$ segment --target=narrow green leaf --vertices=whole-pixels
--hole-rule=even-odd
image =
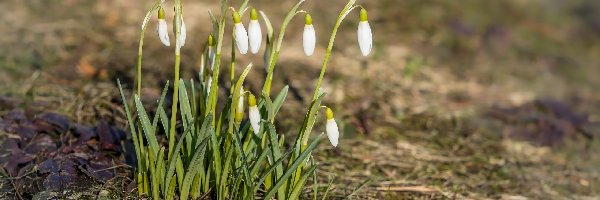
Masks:
[[[134,145],[136,156],[138,163],[138,170],[141,169],[140,163],[142,162],[141,158],[140,157],[141,154],[139,145],[139,141],[137,135],[137,133],[135,127],[135,121],[132,120],[131,114],[129,110],[129,106],[127,105],[127,101],[121,85],[120,80],[117,80],[118,86],[120,93],[121,98],[124,105],[124,107],[126,114],[128,123],[130,130],[130,134],[131,134]]]
[[[274,121],[274,112],[273,103],[269,96],[267,94],[263,93],[262,95],[262,99],[264,99],[264,105],[266,109],[267,113],[267,118],[270,123],[273,123]]]
[[[138,114],[142,125],[143,131],[145,133],[146,139],[148,142],[150,149],[152,152],[153,156],[156,156],[158,152],[158,144],[155,134],[154,136],[154,131],[151,125],[147,114],[140,100],[139,96],[135,95],[135,101],[137,109]]]
[[[204,159],[205,151],[209,140],[208,137],[204,139],[203,140],[199,147],[198,147],[193,155],[192,160],[189,166],[188,167],[185,177],[181,186],[182,187],[181,192],[180,199],[188,199],[189,191],[190,187],[195,176],[200,168],[200,161],[201,163]]]
[[[280,188],[296,170],[300,165],[300,164],[304,163],[307,157],[307,156],[311,154],[313,149],[314,149],[323,137],[323,134],[320,134],[307,148],[303,153],[293,161],[293,163],[274,185],[266,194],[264,199],[270,199],[274,196],[277,191],[275,190]]]
[[[309,176],[313,174],[316,169],[317,165],[313,165],[302,175],[299,181],[294,187],[292,191],[288,197],[289,200],[295,200],[299,198],[299,194],[303,188]]]
[[[277,160],[270,165],[267,169],[262,172],[262,174],[256,183],[263,183],[272,173],[276,168],[276,167],[281,165],[281,164],[285,159],[287,157],[293,152],[293,149],[290,149],[285,153]],[[260,184],[255,184],[253,190],[254,191],[258,190]]]
[[[289,87],[287,84],[280,92],[273,102],[273,117],[277,114],[282,106],[283,103],[287,95],[289,88]]]
[[[167,191],[164,193],[166,194],[165,197],[166,200],[173,200],[175,195],[176,178],[174,176],[169,178],[169,185]]]

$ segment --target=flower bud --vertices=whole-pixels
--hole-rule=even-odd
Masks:
[[[261,116],[256,104],[256,100],[254,95],[250,93],[248,96],[249,116],[249,120],[253,130],[256,135],[259,132],[260,128],[260,122]]]
[[[158,20],[157,31],[160,41],[166,46],[170,46],[170,42],[168,32],[167,23],[165,19],[164,12],[163,8],[161,6],[158,11]]]
[[[260,48],[262,41],[262,33],[260,25],[258,19],[258,15],[254,7],[251,11],[250,17],[251,19],[248,26],[248,34],[250,50],[252,54],[257,54]]]
[[[180,36],[179,40],[180,38],[180,45],[181,47],[185,46],[186,40],[186,28],[183,18],[183,16],[181,16],[181,23]]]
[[[185,45],[186,37],[186,28],[185,24],[183,20],[183,16],[181,16],[181,21],[180,34],[179,41],[180,47],[183,47]],[[173,22],[173,33],[176,34],[177,34],[177,31],[175,26],[176,22],[174,17]]]
[[[212,70],[213,70],[215,58],[216,56],[216,46],[213,35],[209,33],[208,42],[207,57],[209,69]]]
[[[236,12],[233,13],[234,29],[234,33],[235,37],[236,45],[241,54],[246,54],[248,50],[248,35],[246,30],[244,26],[241,22],[240,15]]]
[[[369,54],[372,48],[372,36],[371,29],[369,24],[366,10],[364,9],[365,8],[361,9],[359,18],[360,20],[357,32],[359,46],[362,54],[364,56],[370,55]]]
[[[311,56],[314,52],[315,47],[316,43],[316,34],[314,28],[312,24],[312,19],[310,15],[306,13],[305,18],[305,25],[303,35],[303,46],[306,56]]]
[[[336,122],[334,118],[332,110],[329,108],[327,108],[326,111],[326,119],[327,117],[326,126],[326,133],[330,142],[333,145],[331,146],[337,147],[338,143],[339,135],[339,130]]]

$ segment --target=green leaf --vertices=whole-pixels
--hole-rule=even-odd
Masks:
[[[265,199],[270,199],[274,196],[277,191],[275,190],[280,188],[296,170],[301,164],[305,162],[307,156],[311,154],[313,149],[314,149],[323,137],[323,134],[320,134],[308,147],[303,153],[293,161],[293,163],[274,185],[266,194],[264,198]]]
[[[283,103],[287,95],[289,88],[289,87],[287,84],[280,92],[273,102],[273,117],[275,117],[275,116],[278,112],[282,106]]]
[[[281,164],[285,158],[289,156],[293,151],[293,149],[290,149],[285,153],[278,159],[274,162],[265,170],[264,170],[262,174],[256,183],[263,183],[266,179],[277,167],[277,166],[281,166]],[[253,191],[256,191],[260,185],[261,184],[255,184]]]
[[[192,160],[189,166],[188,167],[185,177],[181,186],[182,187],[181,192],[180,199],[188,199],[189,191],[190,187],[195,176],[200,168],[201,163],[204,159],[205,151],[209,140],[208,137],[204,139],[203,140],[193,155]]]
[[[124,105],[124,108],[126,113],[128,124],[130,128],[130,133],[132,137],[134,145],[136,156],[138,163],[138,168],[142,168],[141,167],[140,165],[142,161],[140,157],[141,154],[139,145],[139,141],[137,135],[137,133],[135,127],[135,121],[132,120],[131,114],[129,110],[129,106],[127,105],[127,101],[123,91],[122,86],[119,79],[118,81],[117,79],[118,86],[120,93],[121,98]]]
[[[244,181],[247,186],[251,188],[252,187],[251,185],[252,183],[251,178],[249,172],[247,160],[244,152],[241,146],[239,137],[237,133],[234,133],[233,136],[234,142],[239,155],[241,159],[242,165],[242,169],[245,181]]]
[[[164,193],[166,194],[165,197],[166,200],[170,200],[174,199],[175,191],[176,182],[176,178],[173,176],[168,179],[170,180],[169,185],[167,191]]]
[[[316,169],[317,165],[314,165],[310,167],[309,170],[304,173],[301,177],[299,181],[294,187],[292,191],[288,197],[289,200],[294,200],[298,199],[300,191],[302,190],[309,176],[313,174]]]
[[[267,118],[270,123],[273,123],[274,121],[274,112],[273,103],[269,96],[267,94],[263,93],[262,95],[262,99],[264,99],[264,105],[266,109],[267,113]]]
[[[281,156],[280,145],[279,147],[278,139],[274,125],[270,123],[267,123],[268,130],[269,134],[270,146],[272,149],[273,158],[274,160],[278,160]],[[280,180],[278,179],[282,176],[283,170],[283,164],[279,164],[275,166],[276,178],[278,182]],[[279,199],[283,199],[284,198],[285,188],[283,187],[279,188],[278,186],[279,192]]]
[[[142,125],[143,131],[144,132],[153,156],[156,156],[158,152],[159,147],[155,134],[154,136],[154,131],[151,125],[147,114],[140,100],[139,96],[135,95],[135,101],[137,109],[138,114]]]
[[[194,125],[193,127],[194,122],[192,114],[189,100],[186,87],[184,82],[183,79],[180,79],[179,90],[179,96],[180,100],[179,102],[183,125],[186,132],[184,135],[186,139],[186,147],[185,151],[187,154],[191,153],[192,149],[192,134],[190,133],[194,132]],[[186,131],[187,127],[192,129],[190,131]]]
[[[267,37],[272,39],[274,35],[274,30],[272,24],[266,14],[265,14],[262,10],[258,12],[261,14],[261,15],[265,25],[267,29]]]

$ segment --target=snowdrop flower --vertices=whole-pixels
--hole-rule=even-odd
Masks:
[[[183,18],[183,16],[181,16],[181,27],[180,32],[181,30],[180,37],[180,45],[181,47],[185,46],[186,38],[186,28]]]
[[[368,22],[367,12],[363,7],[360,12],[359,18],[360,20],[357,32],[359,46],[362,54],[363,56],[367,56],[370,52],[372,48],[372,36],[371,29]]]
[[[179,41],[180,47],[183,47],[185,45],[186,37],[186,28],[185,24],[183,20],[183,14],[181,17],[181,25]],[[175,25],[176,24],[175,17],[173,20],[173,33],[176,34],[177,32]]]
[[[246,54],[248,50],[248,35],[246,30],[244,26],[241,22],[240,15],[236,12],[234,12],[233,15],[234,26],[234,30],[236,45],[241,54]]]
[[[240,97],[239,98],[237,107],[235,117],[235,122],[239,124],[242,121],[244,112],[244,98],[243,91],[244,91],[243,87],[242,87],[239,93]]]
[[[255,134],[256,134],[259,132],[260,128],[260,122],[261,116],[256,104],[256,100],[254,95],[250,93],[248,96],[249,116],[250,123]]]
[[[303,35],[303,46],[306,56],[311,56],[314,52],[316,41],[316,36],[314,28],[312,24],[312,19],[310,15],[306,13],[305,18],[305,25]]]
[[[329,140],[332,145],[332,146],[337,147],[338,143],[339,136],[339,132],[337,124],[334,118],[332,110],[330,108],[326,108],[326,119],[327,117],[326,126],[326,132]]]
[[[207,52],[208,64],[210,70],[214,70],[213,69],[216,53],[216,45],[214,41],[214,36],[213,38],[212,34],[209,34],[208,41],[208,48]]]
[[[158,12],[158,26],[157,30],[160,41],[166,46],[170,46],[170,42],[169,38],[168,33],[167,23],[165,19],[165,14],[163,8],[161,7]]]
[[[260,25],[258,21],[258,16],[257,11],[253,8],[251,11],[250,15],[250,19],[251,19],[248,26],[248,34],[250,50],[252,54],[257,54],[260,48],[262,41],[262,33]]]

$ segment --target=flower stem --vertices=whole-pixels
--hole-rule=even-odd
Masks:
[[[336,35],[336,34],[341,23],[345,18],[349,12],[350,12],[355,8],[354,4],[356,0],[350,0],[342,10],[339,15],[331,35],[330,38],[325,57],[323,62],[322,67],[320,74],[314,93],[313,97],[313,101],[317,99],[320,87],[321,87],[322,81],[328,65],[328,62],[330,58]]]

